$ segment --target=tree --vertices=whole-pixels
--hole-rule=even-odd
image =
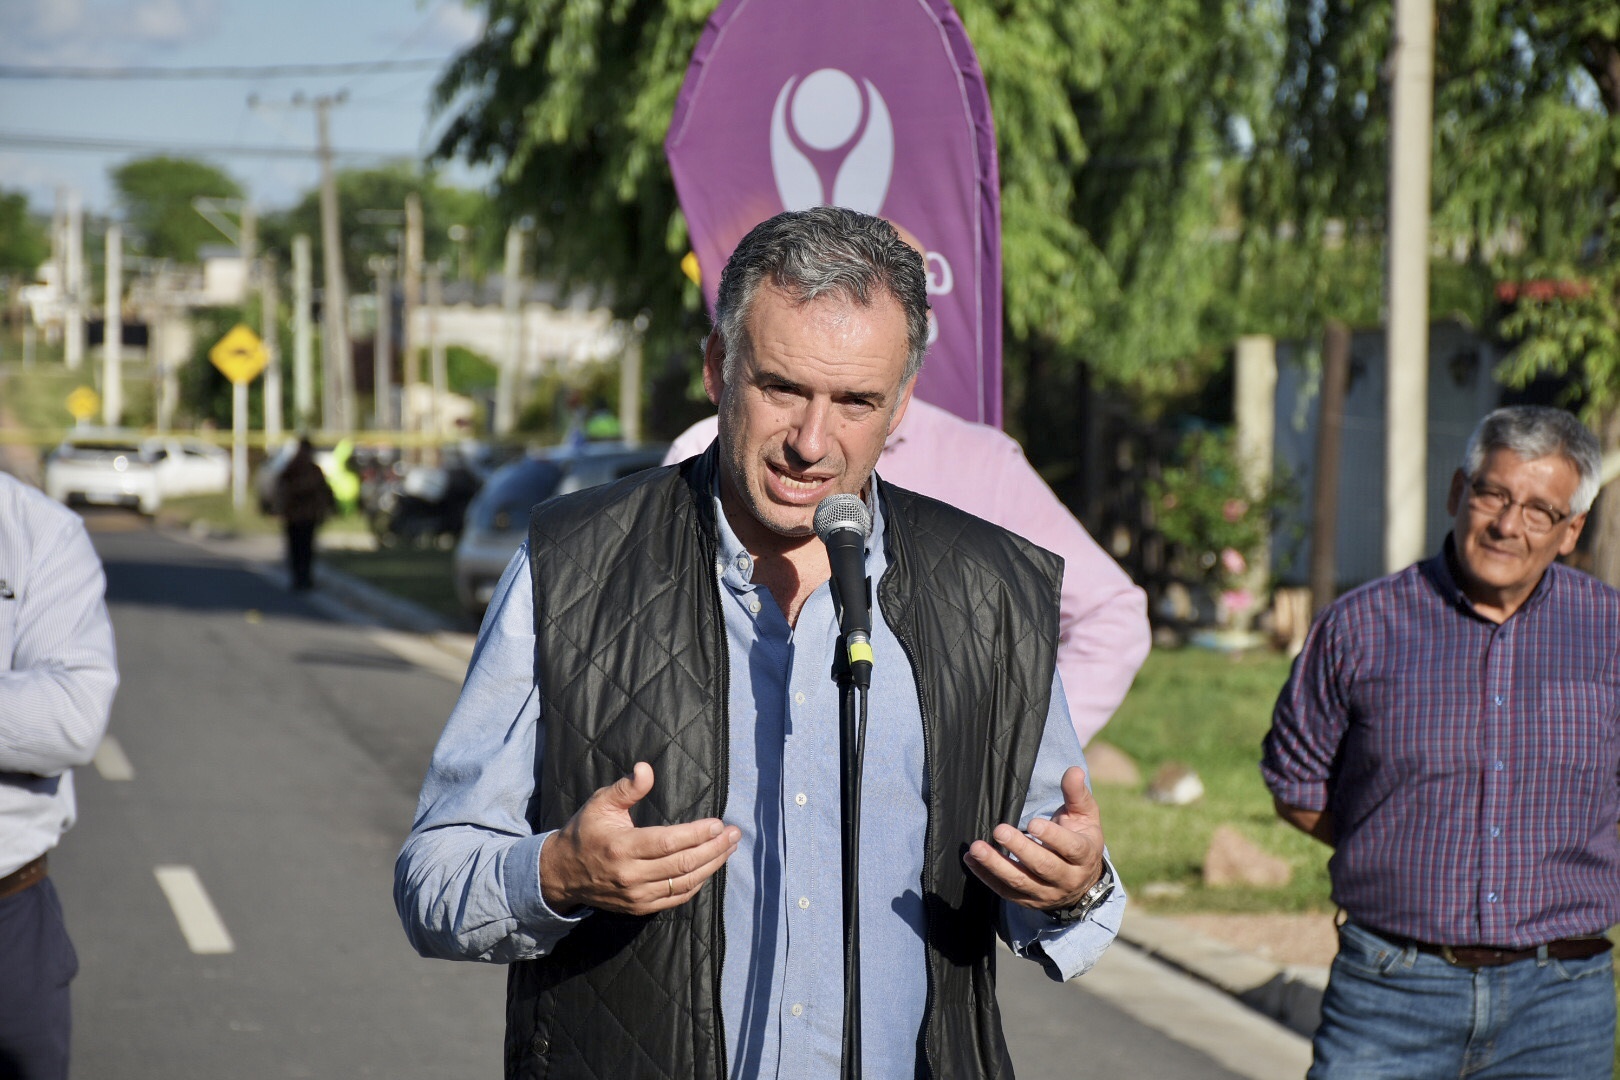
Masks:
[[[27,196],[20,192],[0,191],[0,278],[18,277],[32,279],[51,253],[47,226],[31,212]]]
[[[1120,0],[1106,8],[1054,0],[961,0],[958,7],[986,74],[997,124],[1001,173],[1007,366],[1014,387],[1038,359],[1041,372],[1071,373],[1083,362],[1103,382],[1153,401],[1195,385],[1218,363],[1229,332],[1221,315],[1231,246],[1220,241],[1224,161],[1242,150],[1245,111],[1263,106],[1270,8],[1234,0],[1168,6],[1152,0]],[[697,366],[692,342],[705,323],[698,291],[677,269],[690,244],[661,148],[685,70],[715,0],[483,0],[489,31],[453,62],[438,87],[438,100],[453,112],[437,153],[500,166],[498,199],[506,212],[534,217],[539,260],[564,282],[607,286],[619,315],[650,314],[649,350]]]
[[[224,171],[199,160],[158,155],[133,160],[113,170],[111,177],[126,224],[142,244],[146,255],[195,265],[201,246],[226,242],[218,230],[198,213],[193,204],[195,198],[240,199],[244,192],[238,183]]]
[[[499,264],[505,226],[492,215],[488,201],[481,193],[442,185],[435,175],[404,162],[379,168],[343,170],[336,177],[345,271],[351,291],[368,291],[373,275],[369,268],[371,257],[397,258],[404,229],[404,210],[407,194],[416,193],[423,203],[424,258],[458,260],[469,274]],[[264,246],[279,253],[283,266],[289,264],[292,236],[301,233],[312,237],[314,265],[320,266],[323,257],[318,189],[313,189],[288,211],[266,217],[261,232]],[[450,235],[450,227],[460,225],[469,232],[461,250]]]
[[[1572,400],[1611,450],[1620,445],[1620,278],[1615,273],[1620,209],[1620,7],[1605,3],[1566,4],[1545,0],[1438,0],[1436,16],[1432,243],[1454,254],[1436,261],[1431,313],[1461,313],[1484,325],[1494,319],[1492,283],[1504,283],[1515,308],[1500,328],[1521,342],[1500,373],[1519,386],[1551,373],[1574,378]],[[1276,85],[1274,123],[1263,135],[1245,193],[1259,257],[1248,268],[1292,260],[1304,271],[1296,312],[1364,311],[1379,294],[1366,289],[1354,300],[1342,277],[1309,272],[1352,253],[1363,263],[1381,250],[1387,189],[1389,89],[1383,78],[1393,21],[1390,3],[1313,0],[1287,7],[1285,54]],[[1596,571],[1606,580],[1620,584],[1620,498],[1602,499],[1593,529]],[[1524,281],[1546,281],[1546,287],[1515,288]],[[1327,242],[1338,228],[1338,248]]]

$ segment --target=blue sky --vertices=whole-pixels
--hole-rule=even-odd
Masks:
[[[296,92],[308,98],[347,90],[347,103],[332,110],[332,142],[336,151],[418,158],[430,146],[436,126],[428,104],[437,69],[379,73],[221,80],[44,80],[0,78],[0,188],[26,191],[37,210],[48,212],[61,185],[79,189],[87,207],[103,214],[114,209],[108,170],[133,157],[164,152],[207,158],[238,179],[261,208],[287,206],[316,184],[318,172],[313,158],[232,155],[232,148],[310,150],[316,141],[313,109],[288,107]],[[0,0],[0,67],[198,67],[318,64],[448,58],[479,35],[482,17],[457,0]],[[140,143],[140,149],[69,150],[39,145],[42,138]],[[445,173],[449,181],[476,187],[486,178],[455,166]],[[379,156],[340,159],[339,166],[377,163]]]

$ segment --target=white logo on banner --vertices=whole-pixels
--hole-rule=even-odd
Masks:
[[[894,130],[889,110],[881,94],[868,79],[857,80],[840,69],[823,68],[801,79],[789,78],[779,93],[773,109],[770,138],[771,162],[776,185],[784,210],[800,210],[829,203],[880,217],[892,177],[894,162]],[[928,294],[945,295],[954,289],[954,276],[949,262],[940,252],[925,252]],[[833,175],[832,198],[827,198],[822,175],[806,150],[838,163]],[[930,311],[928,340],[931,345],[938,336],[938,322]]]
[[[868,79],[858,82],[844,71],[824,67],[799,81],[790,77],[779,93],[773,112],[771,130],[771,159],[778,192],[785,209],[800,210],[830,202],[876,216],[881,212],[893,172],[894,140],[892,121],[884,99]],[[827,198],[819,171],[801,146],[825,155],[843,154],[834,176],[831,200]]]

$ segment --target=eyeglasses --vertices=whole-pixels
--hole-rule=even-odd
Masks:
[[[1505,489],[1478,481],[1471,481],[1470,486],[1469,505],[1495,519],[1511,506],[1518,506],[1521,510],[1526,529],[1533,533],[1547,533],[1573,515],[1568,512],[1560,511],[1539,502],[1516,502]]]

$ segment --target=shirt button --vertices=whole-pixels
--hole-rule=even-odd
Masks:
[[[798,1002],[792,1005],[791,1010],[790,1010],[793,1016],[798,1017],[804,1012],[804,1006]]]
[[[808,897],[800,897],[798,901],[798,906],[802,909],[807,909],[810,905],[810,901]]]
[[[806,805],[807,801],[807,794],[800,792],[795,797],[795,801],[797,805],[802,806]]]
[[[759,599],[755,598],[751,598],[748,603],[748,606],[751,613],[756,614],[760,612],[762,605]]]
[[[744,555],[740,555],[735,559],[735,564],[738,569],[747,572],[750,562],[748,556]]]
[[[1489,831],[1490,836],[1493,838],[1499,837],[1501,832],[1500,826],[1492,826]]]
[[[795,692],[794,699],[796,704],[804,704],[806,700],[806,695],[802,692]]]
[[[1488,903],[1496,903],[1498,900],[1498,895],[1494,892],[1488,893],[1486,898]]]
[[[1492,700],[1495,705],[1500,706],[1505,702],[1505,696],[1499,693],[1492,696]]]
[[[1493,771],[1502,772],[1504,768],[1504,762],[1498,760],[1493,763]]]

